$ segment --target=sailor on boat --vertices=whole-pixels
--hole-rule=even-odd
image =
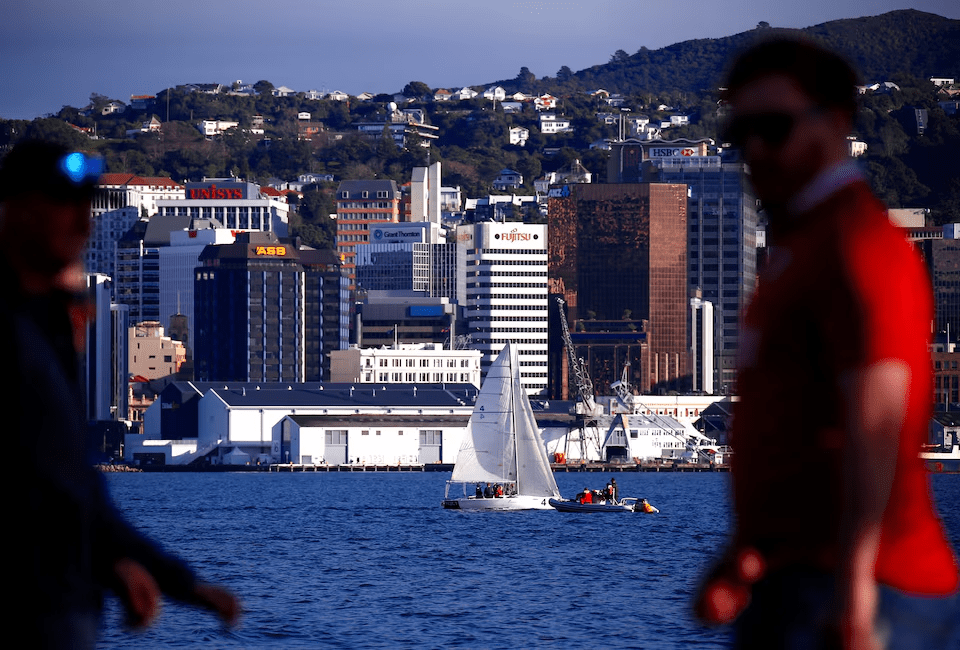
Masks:
[[[593,503],[593,493],[590,489],[585,487],[581,493],[577,496],[577,500],[582,504]]]
[[[655,507],[648,503],[647,499],[642,498],[638,507],[639,511],[645,513],[659,513],[659,510]]]

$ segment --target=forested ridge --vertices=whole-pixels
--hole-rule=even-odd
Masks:
[[[302,94],[275,98],[269,80],[256,83],[257,97],[199,93],[185,86],[157,91],[149,108],[103,115],[111,98],[93,93],[88,107],[64,107],[54,115],[32,120],[0,120],[0,150],[25,137],[51,137],[105,155],[109,171],[168,177],[181,181],[232,175],[261,182],[274,178],[289,180],[308,172],[333,174],[336,179],[391,178],[401,183],[409,180],[412,167],[442,160],[444,185],[461,185],[466,196],[477,197],[493,193],[491,183],[502,168],[512,168],[524,175],[524,192],[531,193],[533,179],[579,159],[603,183],[606,175],[606,151],[589,148],[592,142],[617,136],[617,126],[600,123],[596,113],[621,112],[587,91],[601,89],[622,95],[630,115],[642,114],[656,120],[677,113],[689,114],[691,125],[663,130],[663,138],[717,137],[717,87],[731,55],[754,40],[777,31],[763,22],[756,29],[725,38],[692,40],[653,50],[642,47],[632,55],[618,49],[607,63],[575,72],[563,65],[554,75],[539,77],[523,66],[516,78],[472,86],[479,91],[498,84],[509,93],[552,94],[560,99],[555,113],[569,118],[574,132],[544,135],[538,129],[538,115],[530,103],[518,113],[505,113],[502,104],[487,99],[435,102],[427,85],[414,80],[398,92],[408,99],[400,108],[423,108],[427,123],[438,127],[437,138],[428,150],[415,141],[400,149],[388,138],[373,141],[358,134],[356,123],[384,120],[395,95],[384,93],[366,101],[309,100]],[[960,221],[960,115],[948,116],[937,102],[945,99],[928,80],[930,76],[960,77],[960,21],[906,9],[872,17],[834,21],[798,30],[846,54],[861,70],[866,83],[894,81],[901,90],[864,95],[857,136],[870,146],[862,161],[878,194],[892,207],[929,207],[936,222]],[[333,182],[308,187],[299,206],[296,227],[307,240],[322,245],[331,243],[326,215],[333,211]],[[204,138],[196,126],[204,119],[233,120],[240,126],[214,138]],[[307,140],[297,138],[301,111],[324,129]],[[526,146],[508,145],[508,132],[513,125],[530,129]],[[154,117],[163,123],[160,132],[126,135]],[[929,111],[924,135],[917,134],[915,111],[918,107]],[[254,114],[264,116],[264,136],[250,133]]]

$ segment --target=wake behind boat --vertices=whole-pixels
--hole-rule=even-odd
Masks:
[[[447,483],[443,508],[473,510],[498,510],[552,509],[548,499],[560,497],[543,441],[527,396],[520,382],[520,367],[516,349],[508,342],[488,371],[478,396],[463,444],[458,454],[451,479]]]

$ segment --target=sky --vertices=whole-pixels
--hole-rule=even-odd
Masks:
[[[130,95],[152,95],[177,84],[266,80],[298,90],[396,93],[409,81],[422,81],[431,87],[457,88],[512,78],[525,66],[539,77],[552,76],[564,65],[575,71],[608,61],[614,51],[636,52],[642,45],[652,49],[695,38],[719,38],[752,29],[762,20],[775,27],[806,27],[837,19],[859,17],[912,8],[960,20],[960,3],[955,0],[807,0],[803,2],[670,0],[417,0],[273,0],[269,1],[235,0],[90,0],[68,3],[61,0],[0,0],[0,119],[30,119],[59,111],[63,105],[84,107],[93,92],[129,103]]]

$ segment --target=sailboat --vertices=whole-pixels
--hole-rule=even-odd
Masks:
[[[548,499],[560,497],[543,441],[528,398],[520,382],[520,370],[517,349],[508,342],[490,367],[477,398],[466,436],[459,452],[451,477],[446,486],[443,508],[467,510],[507,510],[552,509]]]

